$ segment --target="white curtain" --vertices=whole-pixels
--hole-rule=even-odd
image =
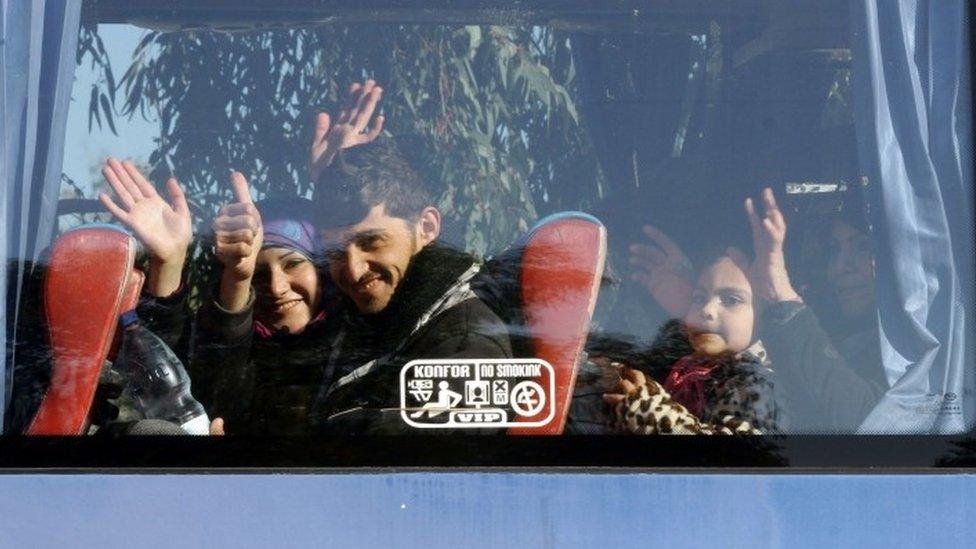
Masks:
[[[891,388],[859,429],[865,433],[958,433],[968,429],[974,419],[973,367],[969,326],[973,309],[974,260],[970,67],[969,10],[966,0],[852,0],[855,71],[855,105],[860,161],[871,182],[866,191],[873,231],[882,356]]]
[[[0,0],[0,237],[4,244],[4,268],[0,270],[0,285],[5,289],[4,306],[0,308],[0,339],[7,345],[0,363],[0,420],[11,401],[13,363],[16,359],[17,320],[25,272],[49,242],[54,231],[68,107],[74,71],[82,2],[78,0]]]

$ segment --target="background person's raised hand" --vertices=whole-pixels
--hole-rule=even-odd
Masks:
[[[328,113],[318,113],[316,120],[315,133],[309,156],[309,175],[313,183],[317,182],[322,173],[332,162],[340,150],[371,142],[382,133],[384,119],[383,115],[372,117],[384,90],[372,80],[367,80],[364,84],[354,83],[349,88],[344,105],[337,118],[333,121]]]
[[[188,247],[192,239],[192,220],[185,196],[176,179],[171,178],[165,183],[170,198],[168,202],[159,195],[155,188],[131,162],[109,158],[101,172],[115,193],[115,201],[105,193],[100,193],[99,198],[108,211],[133,232],[150,254],[150,271],[147,282],[147,290],[154,295],[164,297],[170,295],[179,288]]]
[[[751,266],[747,265],[744,254],[740,252],[731,252],[730,256],[747,274],[753,287],[753,296],[769,302],[792,301],[803,301],[793,287],[789,277],[785,261],[784,246],[787,228],[786,221],[776,202],[773,191],[767,187],[762,192],[763,213],[760,214],[752,198],[746,198],[745,203],[746,215],[752,231],[755,259]]]
[[[634,269],[630,277],[634,281],[642,285],[666,312],[674,318],[681,318],[687,313],[694,289],[693,270],[690,261],[677,244],[663,232],[653,226],[645,225],[643,231],[649,242],[632,244],[629,249],[630,253],[629,262]]]
[[[222,207],[213,224],[215,253],[223,268],[219,299],[222,306],[229,311],[240,311],[246,304],[249,296],[251,281],[255,272],[257,257],[263,241],[263,229],[260,215],[251,198],[248,181],[241,172],[232,172],[230,179],[235,201]]]

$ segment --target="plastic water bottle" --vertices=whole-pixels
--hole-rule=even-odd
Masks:
[[[136,406],[147,419],[158,419],[178,424],[187,433],[195,435],[209,435],[209,419],[202,405],[193,398],[190,391],[190,379],[181,361],[159,337],[140,324],[137,314],[133,309],[122,314],[120,320],[123,330],[123,337],[116,362],[118,370],[126,376],[129,389]]]

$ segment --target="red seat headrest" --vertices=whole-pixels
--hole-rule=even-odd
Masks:
[[[50,385],[27,431],[31,435],[84,435],[88,426],[88,416],[103,364],[107,357],[117,329],[118,316],[123,309],[134,308],[140,292],[143,279],[142,273],[133,269],[136,246],[134,240],[122,231],[106,226],[80,228],[65,233],[53,245],[44,284],[44,303],[52,354],[52,371]]]
[[[509,429],[510,434],[557,435],[563,432],[579,361],[584,348],[604,268],[606,252],[606,229],[595,217],[575,212],[568,212],[548,217],[540,221],[524,240],[519,271],[521,308],[526,331],[534,356],[550,363],[555,371],[555,395],[547,395],[554,400],[556,411],[554,419],[543,427]],[[528,417],[519,419],[524,422],[537,421],[543,418]],[[541,386],[548,387],[548,379],[542,379]]]

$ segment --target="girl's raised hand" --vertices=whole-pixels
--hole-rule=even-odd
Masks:
[[[745,210],[752,231],[754,248],[756,257],[751,267],[745,267],[742,253],[733,258],[748,275],[753,288],[753,295],[768,302],[791,301],[803,301],[791,285],[785,262],[784,247],[787,227],[785,218],[777,205],[773,191],[767,187],[762,191],[763,213],[761,217],[751,197],[745,200]]]

